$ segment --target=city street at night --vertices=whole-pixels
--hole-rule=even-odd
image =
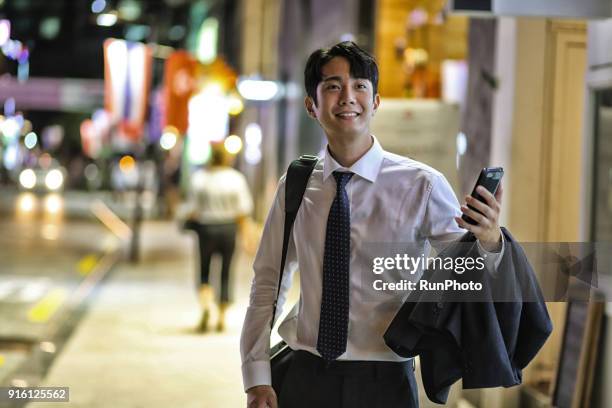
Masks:
[[[612,408],[612,46],[612,0],[0,0],[0,408],[435,408]]]
[[[23,205],[24,194],[14,194],[14,211],[2,215],[2,271],[0,278],[0,374],[2,383],[16,385],[69,386],[71,407],[136,406],[159,407],[175,406],[198,407],[197,395],[219,407],[229,403],[228,395],[234,395],[237,406],[244,400],[243,394],[235,391],[235,383],[240,380],[239,359],[236,353],[245,304],[239,303],[229,311],[227,331],[204,337],[194,329],[200,316],[194,285],[194,240],[173,222],[147,221],[142,225],[143,239],[139,263],[119,262],[122,252],[129,249],[129,242],[124,242],[90,212],[90,218],[72,217],[62,210],[48,215],[41,204]],[[248,259],[241,255],[236,260],[242,267],[242,279],[237,275],[236,295],[244,297],[248,289]],[[28,407],[56,406],[57,403],[30,403]],[[73,203],[66,206],[82,208],[92,203]],[[25,195],[26,199],[45,201],[43,197]],[[5,200],[3,204],[5,211],[11,204]]]

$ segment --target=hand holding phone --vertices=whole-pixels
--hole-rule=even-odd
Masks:
[[[492,194],[495,195],[504,173],[503,168],[499,167],[494,167],[492,168],[483,168],[472,191],[471,196],[480,201],[486,204],[486,200],[477,192],[477,187],[482,186]],[[460,217],[466,222],[472,225],[477,225],[478,223],[470,217],[464,214]],[[472,206],[467,204],[468,208],[481,214],[483,214]]]

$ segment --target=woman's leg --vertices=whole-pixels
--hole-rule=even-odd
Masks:
[[[219,241],[222,260],[221,273],[221,287],[219,311],[219,319],[217,329],[219,331],[223,331],[225,327],[225,314],[226,310],[229,305],[229,298],[230,276],[231,263],[235,249],[236,239],[236,227],[235,223],[230,225],[224,226],[221,232]]]
[[[214,244],[215,240],[211,237],[206,226],[202,225],[198,231],[199,258],[200,264],[200,278],[199,297],[202,308],[202,315],[198,327],[198,331],[203,332],[207,331],[208,322],[210,318],[210,311],[214,303],[214,289],[209,285],[210,265],[212,255],[214,251]]]

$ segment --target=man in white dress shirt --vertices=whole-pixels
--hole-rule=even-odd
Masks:
[[[407,293],[398,292],[396,307],[375,307],[362,288],[362,278],[373,267],[365,244],[382,242],[432,244],[454,240],[469,230],[477,236],[480,253],[486,256],[488,269],[495,270],[503,251],[503,240],[498,222],[502,190],[498,190],[495,197],[486,191],[479,191],[487,205],[466,196],[467,203],[479,210],[481,214],[459,204],[449,184],[442,174],[422,163],[384,151],[370,131],[370,122],[380,104],[380,98],[377,92],[378,70],[375,59],[352,42],[344,42],[327,49],[316,50],[310,57],[305,68],[306,109],[310,117],[317,120],[327,136],[328,144],[324,157],[319,160],[311,176],[293,228],[278,304],[281,310],[295,270],[300,270],[300,301],[296,313],[288,315],[278,331],[295,353],[279,395],[272,389],[269,350],[270,324],[277,287],[283,237],[285,177],[281,178],[254,263],[255,276],[241,338],[242,372],[249,408],[280,407],[404,407],[419,406],[412,362],[398,356],[385,345],[382,336]],[[461,220],[461,211],[477,221],[478,225],[471,225]]]

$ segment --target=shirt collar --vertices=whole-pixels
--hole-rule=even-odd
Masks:
[[[325,150],[325,155],[323,165],[323,180],[326,181],[329,176],[335,171],[347,171],[352,172],[371,182],[375,182],[380,170],[384,155],[384,151],[375,137],[372,135],[373,143],[369,150],[356,162],[349,168],[347,168],[339,164],[330,154],[327,146]]]

